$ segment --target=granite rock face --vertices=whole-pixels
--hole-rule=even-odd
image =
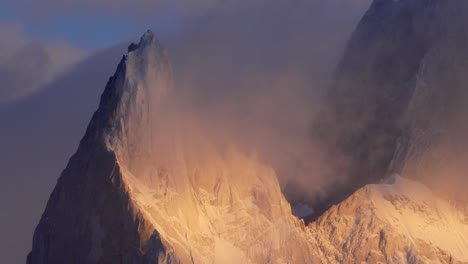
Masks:
[[[337,70],[328,95],[328,108],[324,111],[323,116],[317,123],[315,131],[322,140],[325,149],[332,150],[328,154],[331,160],[340,160],[343,165],[337,167],[336,174],[346,175],[347,181],[337,185],[335,197],[331,197],[326,203],[335,203],[342,200],[352,192],[369,183],[377,183],[392,173],[398,173],[408,177],[422,179],[422,174],[428,174],[433,168],[420,169],[427,163],[442,162],[443,157],[451,157],[466,147],[466,142],[461,131],[467,131],[462,120],[466,120],[468,111],[464,102],[468,98],[465,75],[467,63],[468,22],[466,18],[468,7],[467,1],[453,0],[419,0],[411,1],[375,0],[358,25],[349,42]],[[429,157],[429,152],[439,152],[438,157]],[[459,145],[459,149],[453,149],[452,145]]]

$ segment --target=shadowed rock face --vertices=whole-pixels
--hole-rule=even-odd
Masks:
[[[427,151],[427,144],[436,145],[431,135],[447,125],[441,124],[462,112],[465,117],[468,112],[464,109],[463,98],[468,98],[463,88],[467,82],[462,77],[466,69],[467,43],[468,22],[465,17],[468,12],[468,5],[465,1],[453,0],[444,1],[434,0],[401,1],[383,0],[375,0],[360,22],[348,43],[342,59],[337,68],[333,85],[329,88],[328,107],[315,125],[314,133],[321,139],[331,162],[338,160],[342,161],[335,169],[334,174],[346,175],[347,181],[338,184],[332,196],[319,202],[316,206],[333,203],[342,200],[353,191],[368,183],[377,183],[392,172],[402,173],[408,165],[409,158]],[[426,135],[421,139],[422,130]]]
[[[145,220],[142,215],[132,202],[125,185],[122,181],[122,177],[119,165],[114,154],[98,147],[92,151],[80,150],[71,158],[69,165],[62,174],[50,198],[46,209],[34,234],[33,248],[28,257],[27,263],[96,263],[100,261],[104,263],[119,263],[123,260],[127,260],[132,263],[154,263],[161,253],[164,257],[165,250],[158,233]]]

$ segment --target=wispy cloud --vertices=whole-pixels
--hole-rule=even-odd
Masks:
[[[0,23],[0,35],[3,36],[0,45],[0,78],[2,81],[2,86],[0,90],[0,104],[13,101],[29,95],[37,91],[47,83],[51,81],[62,72],[85,56],[85,52],[64,41],[56,40],[45,40],[28,37],[24,32],[22,25],[14,23]]]

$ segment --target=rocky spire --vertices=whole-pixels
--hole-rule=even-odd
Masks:
[[[147,101],[159,96],[171,86],[172,74],[168,56],[152,33],[148,31],[143,36],[138,44],[132,44],[127,55],[122,58],[115,73],[109,80],[101,97],[100,104],[91,121],[76,153],[70,160],[66,168],[62,173],[51,195],[44,213],[34,233],[32,250],[27,259],[27,264],[66,263],[157,263],[159,258],[169,260],[171,257],[165,253],[166,249],[158,233],[143,217],[141,212],[131,199],[129,186],[123,174],[121,163],[127,161],[129,152],[138,140],[145,140],[145,129],[150,111]]]

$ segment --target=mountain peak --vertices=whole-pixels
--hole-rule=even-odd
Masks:
[[[151,30],[147,30],[141,37],[139,43],[135,44],[136,43],[131,43],[129,47],[128,46],[128,51],[129,53],[136,50],[143,49],[148,46],[155,46],[159,47],[161,46],[159,42],[156,37]]]
[[[141,38],[143,41],[143,39],[147,40],[145,39],[150,39],[154,38],[154,35],[152,31],[148,29],[143,35]]]
[[[160,104],[172,87],[172,69],[169,57],[166,51],[159,42],[152,32],[148,30],[143,35],[137,45],[132,43],[129,48],[129,53],[122,59],[123,66],[118,69],[114,75],[113,82],[109,83],[109,89],[115,92],[117,96],[109,98],[115,102],[115,108],[108,112],[111,117],[112,127],[107,134],[106,144],[111,148],[119,152],[121,160],[130,161],[132,155],[137,153],[140,149],[145,149],[145,145],[151,141],[152,127],[149,120],[154,120]],[[133,146],[132,151],[127,151],[129,143]],[[116,150],[122,150],[122,153]]]
[[[172,86],[172,69],[168,55],[166,51],[159,42],[152,32],[148,30],[143,35],[137,44],[133,43],[128,47],[128,52],[121,60],[114,75],[110,78],[102,95],[99,107],[89,125],[87,131],[84,141],[92,140],[91,145],[95,144],[95,139],[112,149],[125,142],[129,142],[138,141],[143,139],[142,133],[152,133],[143,129],[154,114],[159,103]],[[126,147],[118,147],[122,149]]]

